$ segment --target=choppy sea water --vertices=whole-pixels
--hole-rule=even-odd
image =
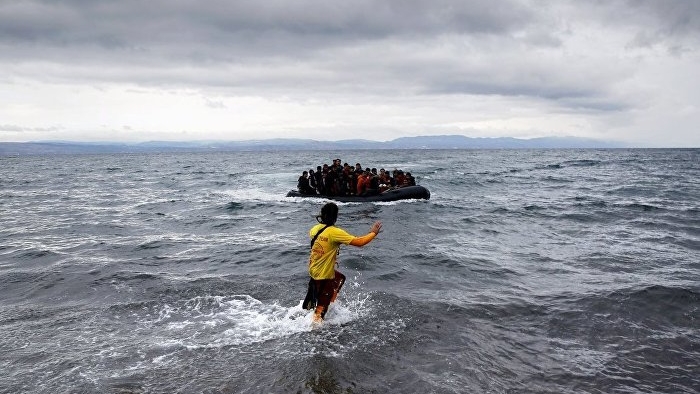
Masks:
[[[454,150],[445,151],[271,152],[0,157],[0,393],[696,393],[700,391],[700,150]],[[303,171],[338,157],[349,163],[408,170],[433,194],[429,201],[341,204],[338,225],[360,236],[378,219],[385,224],[379,238],[363,248],[343,247],[339,260],[348,281],[322,328],[311,331],[310,314],[299,307],[307,284],[308,230],[324,201],[283,197]]]

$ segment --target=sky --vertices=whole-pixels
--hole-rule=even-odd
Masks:
[[[407,136],[446,135],[529,138],[551,136],[571,136],[615,141],[642,147],[700,147],[700,1],[696,0],[458,0],[226,0],[0,0],[0,141],[17,142],[47,140],[128,141],[243,140],[277,138],[306,138],[318,140],[367,139],[385,141]]]

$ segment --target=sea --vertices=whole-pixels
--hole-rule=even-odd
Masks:
[[[0,157],[0,393],[666,393],[700,393],[700,149],[517,150],[388,150],[101,154]],[[326,199],[286,198],[302,172],[337,158],[354,165],[408,171],[431,192],[431,199],[376,203],[341,203],[337,225],[355,235],[365,235],[374,221],[383,222],[382,232],[366,247],[342,246],[338,269],[349,278],[322,326],[312,327],[310,312],[300,308],[308,283],[309,230]]]

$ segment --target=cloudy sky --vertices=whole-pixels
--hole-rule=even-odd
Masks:
[[[578,1],[511,0],[227,0],[0,0],[0,141],[67,140],[100,141],[194,140],[213,139],[236,140],[289,137],[331,140],[362,138],[386,141],[403,136],[458,134],[474,137],[578,136],[620,141],[639,146],[700,147],[700,0],[600,0]]]

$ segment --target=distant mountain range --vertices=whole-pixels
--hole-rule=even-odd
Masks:
[[[175,152],[254,151],[305,150],[353,150],[376,149],[531,149],[554,148],[621,148],[628,147],[621,143],[573,137],[548,137],[528,139],[520,139],[507,137],[495,138],[472,138],[459,135],[403,137],[386,142],[363,140],[320,141],[308,139],[279,139],[236,141],[156,141],[138,143],[108,142],[41,141],[35,142],[0,142],[0,155],[76,154],[103,153]]]

